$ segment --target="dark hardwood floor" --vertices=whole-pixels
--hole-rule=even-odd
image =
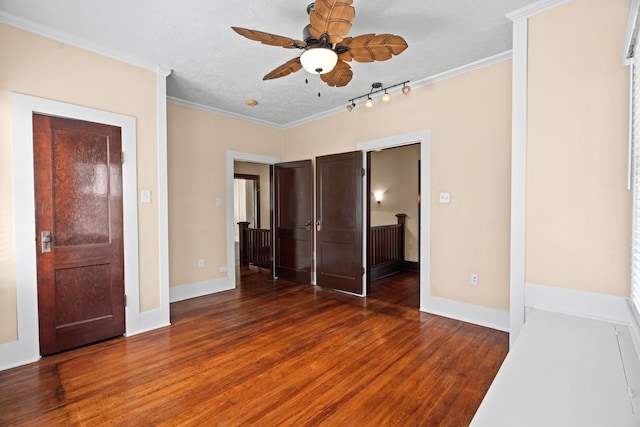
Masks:
[[[367,297],[415,309],[419,309],[420,303],[420,286],[419,273],[410,271],[403,271],[384,277],[372,282],[370,292]]]
[[[63,425],[128,425],[325,426],[467,426],[508,351],[508,337],[506,333],[419,312],[413,308],[373,298],[359,298],[311,286],[271,280],[264,271],[248,269],[238,289],[171,304],[172,326],[127,338],[120,338],[48,357],[36,363],[0,372],[0,425],[58,426]]]

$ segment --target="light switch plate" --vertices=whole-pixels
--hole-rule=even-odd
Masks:
[[[145,203],[146,204],[151,203],[151,191],[149,190],[142,190],[141,193],[141,203]]]

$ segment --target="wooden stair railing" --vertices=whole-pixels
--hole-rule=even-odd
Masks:
[[[396,214],[397,220],[397,224],[371,227],[369,235],[370,276],[371,280],[376,280],[382,277],[387,276],[403,269],[405,257],[405,226],[406,214]]]
[[[239,256],[240,266],[245,266],[251,264],[264,268],[271,269],[272,265],[271,236],[271,231],[266,229],[259,229],[249,228],[249,222],[244,221],[238,223],[239,227]]]

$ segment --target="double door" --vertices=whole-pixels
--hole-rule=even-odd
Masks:
[[[320,286],[358,294],[362,294],[363,259],[362,254],[362,189],[363,185],[362,152],[353,152],[317,157],[315,161],[315,216],[313,198],[314,191],[313,166],[311,160],[276,164],[274,170],[274,202],[275,224],[274,228],[275,260],[275,275],[282,279],[305,283],[311,282],[313,252],[315,235],[316,265],[316,284]]]

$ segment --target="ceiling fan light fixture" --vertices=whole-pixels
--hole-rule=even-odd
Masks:
[[[309,48],[302,53],[300,57],[300,61],[303,68],[308,72],[314,74],[322,74],[330,72],[336,66],[338,59],[338,55],[334,50],[326,47],[321,46],[319,47],[315,47]]]

